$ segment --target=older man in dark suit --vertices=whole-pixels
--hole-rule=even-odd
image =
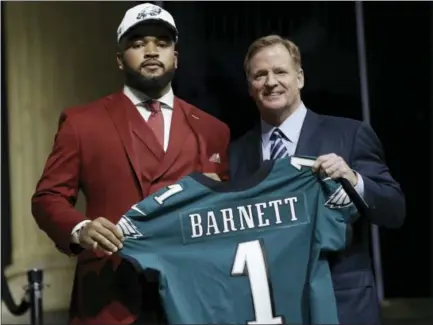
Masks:
[[[246,178],[257,170],[263,160],[284,158],[294,154],[317,157],[313,170],[325,173],[332,178],[346,177],[369,206],[369,215],[359,219],[353,226],[353,239],[349,248],[344,252],[330,256],[329,260],[332,271],[333,283],[337,301],[340,324],[360,324],[371,325],[380,323],[380,308],[376,292],[371,260],[369,252],[369,226],[372,222],[377,225],[392,228],[401,227],[405,217],[405,199],[399,185],[392,177],[384,161],[384,156],[380,141],[372,129],[367,124],[354,120],[317,114],[306,108],[301,99],[301,90],[304,85],[304,76],[301,64],[301,56],[298,47],[292,42],[275,35],[271,35],[256,40],[250,47],[247,53],[244,66],[248,81],[250,94],[254,99],[260,112],[262,122],[232,144],[230,151],[230,171],[232,180]]]

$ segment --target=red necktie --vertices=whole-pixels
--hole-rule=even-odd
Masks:
[[[160,102],[152,100],[150,100],[146,102],[146,106],[148,107],[151,112],[151,114],[148,120],[148,125],[153,131],[160,145],[164,148],[164,121],[163,116],[161,110],[161,106]]]

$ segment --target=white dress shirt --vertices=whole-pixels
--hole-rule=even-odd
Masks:
[[[164,144],[163,148],[165,152],[168,147],[171,124],[172,117],[174,105],[174,93],[170,87],[170,90],[160,98],[154,100],[161,102],[161,111],[163,115],[164,123]],[[139,112],[142,117],[146,120],[147,122],[151,114],[150,110],[146,107],[147,106],[143,103],[151,98],[137,90],[125,85],[123,89],[124,94],[135,106]],[[72,242],[78,244],[78,232],[91,220],[84,220],[76,225],[73,229],[71,233],[72,237]]]
[[[285,136],[285,138],[282,138],[283,142],[287,149],[289,155],[293,155],[295,153],[298,143],[301,131],[307,112],[305,105],[301,102],[301,106],[297,109],[278,127],[282,132]],[[271,144],[269,140],[273,132],[276,127],[272,126],[265,122],[266,121],[261,120],[261,130],[262,154],[263,160],[269,160],[271,153]],[[358,181],[354,188],[361,197],[364,197],[364,183],[362,177],[358,172],[354,171],[357,175]]]
[[[282,137],[282,141],[287,149],[290,156],[294,154],[298,143],[302,126],[307,113],[307,109],[302,102],[301,106],[293,113],[278,127],[284,135],[286,137]],[[270,138],[272,134],[276,127],[270,125],[262,120],[261,123],[262,145],[262,154],[263,160],[269,160],[271,152],[271,145]]]

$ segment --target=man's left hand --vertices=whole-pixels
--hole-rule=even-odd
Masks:
[[[317,158],[312,168],[314,172],[323,172],[332,179],[345,178],[350,181],[353,187],[358,183],[358,179],[356,174],[347,164],[344,159],[334,153],[330,154],[322,155]]]

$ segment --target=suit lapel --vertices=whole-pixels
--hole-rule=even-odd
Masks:
[[[300,135],[295,153],[295,155],[306,156],[317,156],[320,151],[320,143],[318,135],[317,137],[317,132],[320,126],[321,122],[320,116],[312,111],[308,109],[305,119],[302,126]]]
[[[154,178],[158,178],[168,170],[172,166],[183,147],[184,141],[185,143],[187,137],[187,133],[185,132],[187,123],[186,118],[189,111],[183,107],[179,100],[175,96],[174,102],[174,106],[173,113],[170,130],[169,141],[167,150],[159,168],[158,169],[154,177]]]
[[[263,158],[261,146],[262,141],[261,140],[261,126],[259,122],[247,135],[245,139],[245,146],[243,146],[243,151],[244,149],[243,156],[244,156],[243,160],[246,168],[249,174],[255,173],[259,168],[262,162]]]
[[[140,174],[141,170],[139,161],[137,156],[135,152],[132,137],[132,129],[131,120],[127,117],[129,116],[128,111],[136,109],[133,105],[121,91],[108,97],[108,102],[106,106],[106,110],[111,118],[120,138],[125,150],[127,156],[142,191],[144,190],[141,185]]]

